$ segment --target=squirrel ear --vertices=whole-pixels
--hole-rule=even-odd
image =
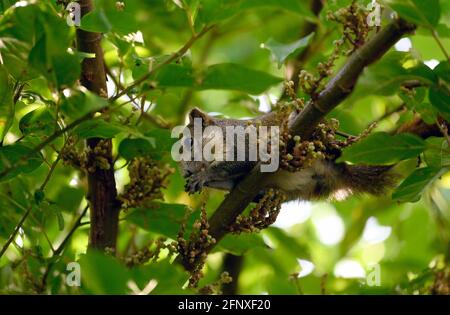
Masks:
[[[204,125],[208,125],[212,124],[213,120],[209,115],[203,112],[199,109],[196,107],[190,111],[189,114],[189,119],[190,123],[194,123],[194,119],[197,118],[201,118],[202,120],[202,124]]]

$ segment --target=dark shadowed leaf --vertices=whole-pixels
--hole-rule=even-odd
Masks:
[[[14,177],[21,173],[27,173],[31,172],[37,168],[43,163],[42,156],[38,153],[31,154],[32,150],[31,148],[25,145],[21,144],[14,144],[12,145],[0,147],[0,173],[15,166],[14,170],[11,171],[6,175],[0,179],[1,182]]]
[[[180,204],[169,204],[158,202],[154,202],[149,208],[143,209],[136,209],[132,211],[126,216],[126,220],[133,223],[146,230],[158,233],[171,238],[176,239],[181,226],[184,221],[186,213],[188,209],[186,205]],[[191,228],[193,223],[196,218],[198,213],[190,215],[186,226],[188,231]]]
[[[52,134],[55,130],[55,120],[53,116],[48,109],[44,108],[40,108],[30,112],[21,118],[19,123],[19,127],[23,135],[48,135]]]
[[[121,132],[126,131],[126,129],[119,125],[107,122],[102,119],[95,119],[93,120],[85,121],[75,128],[74,133],[83,138],[91,138],[95,137],[102,138],[112,138],[116,135]]]

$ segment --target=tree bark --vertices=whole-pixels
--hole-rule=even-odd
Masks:
[[[100,155],[107,159],[111,168],[107,169],[96,167],[91,171],[88,171],[88,193],[87,198],[89,202],[90,214],[90,226],[89,247],[104,250],[107,248],[115,250],[118,230],[118,221],[120,208],[120,204],[116,198],[117,196],[112,154],[112,139],[104,139],[102,142],[102,147],[105,151]],[[95,58],[85,58],[82,63],[82,68],[80,82],[86,88],[102,97],[107,97],[107,93],[106,76],[101,42],[102,34],[77,29],[77,49],[82,52],[95,54]],[[94,161],[98,153],[94,153],[94,149],[102,139],[96,138],[91,138],[86,141],[90,152],[88,158],[90,162]],[[93,5],[91,0],[79,0],[82,16],[93,10]]]

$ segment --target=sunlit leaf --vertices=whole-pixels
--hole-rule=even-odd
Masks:
[[[426,167],[417,169],[404,180],[396,190],[392,193],[392,198],[400,202],[417,202],[420,198],[424,190],[442,174],[443,170],[430,167]]]
[[[383,132],[375,133],[355,144],[345,149],[344,150],[342,155],[337,161],[348,161],[354,163],[381,164],[392,164],[406,159],[415,157],[425,150],[426,146],[425,142],[421,139],[411,134],[401,134],[393,136]]]
[[[279,68],[288,58],[301,53],[309,44],[315,33],[312,33],[292,43],[286,44],[281,43],[271,38],[265,43],[264,43],[262,47],[267,49],[271,51],[272,55],[277,62]]]
[[[439,0],[429,0],[425,1],[419,0],[388,0],[389,5],[398,12],[400,16],[406,19],[411,22],[416,23],[423,26],[429,27],[433,27],[437,25],[439,21],[441,12],[440,7]]]

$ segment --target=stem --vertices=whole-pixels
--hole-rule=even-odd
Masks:
[[[158,70],[162,67],[182,57],[190,48],[196,41],[204,35],[215,26],[213,25],[209,26],[205,26],[199,33],[193,35],[184,46],[170,56],[164,61],[160,63],[155,66],[146,74],[140,78],[133,82],[119,93],[110,99],[112,101],[116,100],[122,96],[129,93],[135,87],[146,81],[149,78]]]
[[[89,208],[87,205],[75,222],[73,226],[64,239],[57,248],[53,251],[53,255],[52,256],[51,261],[47,266],[42,279],[42,284],[41,286],[43,290],[46,286],[47,278],[50,273],[51,269],[56,262],[53,258],[60,256],[68,242],[77,229],[81,226],[81,222],[82,218],[86,215],[87,211]]]
[[[440,48],[445,56],[448,62],[449,60],[450,62],[450,57],[444,46],[439,37],[439,36],[435,30],[431,30],[432,35]]]
[[[29,215],[31,211],[32,207],[30,205],[22,217],[20,221],[15,228],[13,232],[10,236],[7,241],[2,248],[0,252],[0,258],[2,257],[8,248],[9,246],[15,238],[20,229]]]

